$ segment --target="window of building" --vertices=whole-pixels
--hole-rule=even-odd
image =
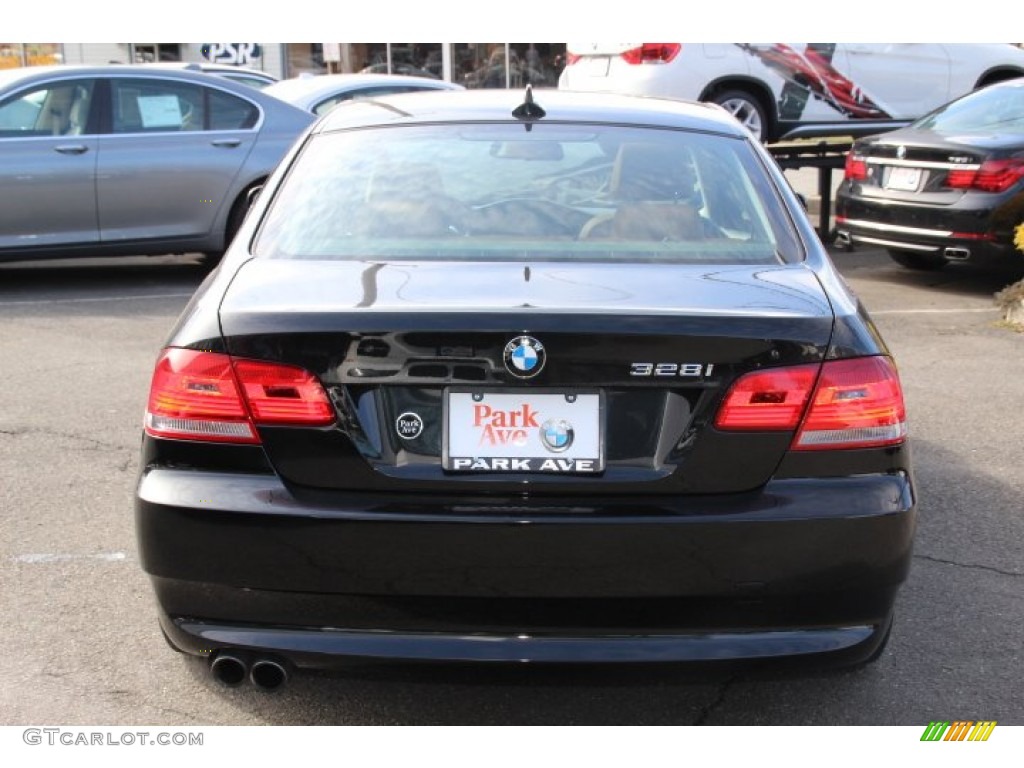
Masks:
[[[287,62],[286,77],[295,77],[305,73],[312,74],[322,74],[327,72],[327,67],[324,60],[322,43],[289,43],[286,47]]]
[[[131,62],[136,63],[177,62],[182,60],[180,43],[133,43],[131,47]]]
[[[0,70],[25,66],[54,65],[63,63],[64,58],[61,44],[53,43],[0,43]]]
[[[507,88],[506,59],[506,43],[454,43],[452,47],[452,81],[468,88]]]

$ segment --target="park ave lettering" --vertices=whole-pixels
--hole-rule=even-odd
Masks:
[[[528,403],[524,403],[520,408],[508,410],[494,409],[484,404],[475,405],[473,409],[473,426],[477,428],[483,427],[479,443],[482,446],[511,445],[522,446],[527,443],[528,435],[527,428],[540,428],[537,420],[538,414]]]
[[[555,472],[593,472],[598,471],[596,461],[591,459],[551,458],[547,459],[525,458],[478,458],[453,458],[451,462],[451,469],[456,470],[484,471]]]

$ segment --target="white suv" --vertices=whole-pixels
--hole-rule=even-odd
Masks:
[[[611,91],[630,94],[715,102],[723,106],[763,141],[774,140],[805,126],[826,127],[855,120],[863,121],[858,134],[902,125],[978,87],[1024,75],[1024,51],[1010,44],[852,43],[768,43],[746,44],[619,43],[568,43],[565,68],[558,83],[561,89],[584,91]]]

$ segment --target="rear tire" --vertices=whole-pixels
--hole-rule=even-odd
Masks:
[[[233,204],[227,220],[223,245],[223,250],[206,252],[203,255],[203,265],[209,268],[215,267],[221,259],[224,253],[230,245],[241,226],[249,209],[249,194],[252,189],[261,185],[263,180],[248,187],[241,193]]]
[[[937,271],[943,269],[947,263],[944,258],[890,249],[887,251],[894,262],[906,268],[918,271]]]
[[[762,143],[767,142],[770,138],[770,127],[768,115],[760,100],[752,93],[746,90],[732,89],[715,94],[708,100],[723,107]]]

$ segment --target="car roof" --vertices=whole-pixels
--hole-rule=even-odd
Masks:
[[[306,112],[279,99],[265,96],[265,92],[243,84],[229,78],[190,68],[166,67],[151,64],[133,65],[112,64],[108,65],[57,65],[0,70],[0,93],[10,89],[19,88],[39,82],[46,82],[54,78],[79,77],[114,77],[124,75],[138,77],[155,77],[189,82],[226,91],[256,102],[266,109],[282,109],[286,111]]]
[[[211,83],[211,74],[200,69],[191,67],[165,66],[161,64],[143,64],[69,65],[56,65],[24,67],[0,71],[0,88],[17,83],[49,79],[55,76],[85,76],[106,77],[119,75],[152,76],[156,75],[206,84]],[[217,78],[218,86],[224,82],[233,83],[225,78]]]
[[[230,65],[199,62],[158,62],[141,65],[148,67],[177,70],[198,71],[209,73],[219,73],[245,75],[250,76],[271,82],[278,82],[278,78],[266,72],[256,69],[239,67]]]
[[[441,80],[414,76],[362,73],[356,74],[333,74],[302,76],[280,81],[264,90],[264,92],[286,101],[293,101],[317,98],[352,89],[375,86],[398,85],[408,85],[431,89],[461,90],[462,86]]]
[[[718,133],[743,138],[751,136],[729,113],[716,105],[678,100],[591,92],[577,92],[543,89],[533,91],[533,101],[547,113],[540,121],[598,123],[689,129]],[[428,93],[403,93],[344,103],[333,110],[318,123],[314,132],[322,133],[364,126],[445,122],[489,122],[514,120],[513,110],[525,101],[522,89],[481,89]]]

